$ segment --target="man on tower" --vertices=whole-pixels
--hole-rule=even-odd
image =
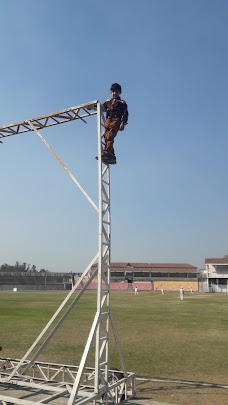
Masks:
[[[116,164],[116,158],[113,145],[114,144],[114,140],[119,130],[123,131],[128,122],[128,110],[127,103],[121,99],[120,95],[122,91],[121,86],[117,83],[112,84],[110,89],[111,91],[112,97],[103,103],[103,106],[106,113],[105,130],[104,134],[103,134],[105,142],[105,147],[104,151],[102,155],[102,159],[105,163],[110,164]]]

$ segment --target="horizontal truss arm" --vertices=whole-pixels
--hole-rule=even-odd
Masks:
[[[23,121],[14,123],[8,125],[0,126],[0,138],[3,138],[9,136],[15,135],[32,131],[32,130],[28,122],[29,120],[37,130],[56,125],[79,119],[86,123],[84,118],[98,114],[97,113],[97,105],[98,101],[93,101],[88,103],[58,111],[53,113]]]

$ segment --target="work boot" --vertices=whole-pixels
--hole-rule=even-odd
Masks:
[[[116,164],[116,159],[115,155],[108,153],[103,153],[102,156],[102,161],[107,164]],[[98,160],[98,156],[96,156],[95,159]]]
[[[102,159],[105,163],[112,164],[116,164],[116,157],[115,155],[110,153],[105,153],[105,151],[102,155]]]

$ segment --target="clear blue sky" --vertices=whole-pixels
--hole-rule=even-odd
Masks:
[[[202,268],[205,257],[221,257],[228,252],[228,148],[227,125],[228,90],[228,2],[224,0],[118,0],[114,1],[40,0],[0,0],[1,102],[0,126],[95,100],[104,101],[109,97],[110,83],[119,82],[123,88],[122,96],[129,104],[129,123],[125,131],[118,134],[115,143],[118,164],[111,168],[112,196],[112,261],[143,262],[170,262],[189,263]],[[1,202],[0,263],[15,264],[16,260],[37,265],[38,270],[43,267],[52,271],[83,271],[97,252],[97,214],[35,134],[30,133],[6,138],[0,148],[1,186]],[[96,119],[90,118],[87,125],[76,121],[41,132],[92,198],[97,202],[97,163],[94,158],[97,151]]]

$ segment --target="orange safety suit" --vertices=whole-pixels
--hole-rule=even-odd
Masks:
[[[117,98],[113,98],[105,101],[103,105],[106,111],[106,115],[105,128],[104,134],[103,134],[105,142],[105,153],[109,153],[115,155],[113,144],[114,144],[114,140],[120,128],[121,123],[125,126],[128,122],[128,110],[127,103],[119,97]]]

